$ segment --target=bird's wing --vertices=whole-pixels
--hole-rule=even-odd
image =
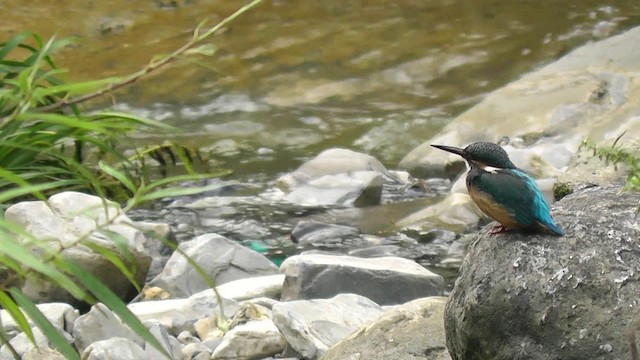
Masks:
[[[533,179],[524,173],[518,170],[510,170],[503,169],[492,172],[484,172],[480,174],[473,179],[474,184],[485,193],[493,198],[495,202],[506,205],[505,207],[511,212],[517,222],[524,226],[529,226],[539,222],[551,221],[549,206],[542,193]]]

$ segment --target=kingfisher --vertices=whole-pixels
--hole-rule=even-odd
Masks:
[[[515,166],[511,161],[506,151],[499,145],[489,142],[475,142],[464,148],[441,145],[430,145],[436,148],[458,155],[465,159],[470,168],[466,177],[466,184],[469,194],[478,207],[487,215],[500,224],[492,229],[491,234],[495,234],[512,230],[516,230],[562,236],[564,232],[555,222],[550,213],[550,207],[534,179]]]

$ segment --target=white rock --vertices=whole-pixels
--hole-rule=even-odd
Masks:
[[[279,299],[282,290],[282,286],[285,278],[284,274],[277,274],[275,275],[259,276],[231,281],[216,287],[220,295],[225,298],[237,301],[242,301],[262,297],[266,297],[275,299]],[[210,289],[205,291],[214,292]]]
[[[144,346],[144,341],[118,318],[112,311],[103,304],[99,303],[91,307],[90,311],[77,319],[74,325],[73,333],[75,345],[79,352],[83,353],[87,347],[96,342],[116,338],[124,338],[134,342],[141,347]]]
[[[273,321],[285,337],[289,345],[298,353],[306,359],[317,359],[329,348],[363,324],[379,316],[383,311],[380,306],[368,299],[358,295],[350,294],[341,294],[330,299],[314,300],[303,300],[277,303],[273,308]]]
[[[95,342],[89,345],[82,353],[82,359],[86,360],[156,360],[156,358],[149,358],[139,344],[131,340],[124,338],[116,337]]]
[[[220,344],[213,353],[211,359],[259,359],[282,352],[287,344],[283,336],[275,325],[271,320],[264,320],[260,321],[250,321],[244,324],[236,326],[227,333]]]
[[[5,213],[6,220],[21,227],[38,240],[36,247],[31,238],[18,237],[16,240],[24,246],[29,246],[37,256],[45,256],[49,252],[60,252],[62,258],[73,261],[92,273],[116,294],[122,298],[127,297],[134,288],[127,277],[120,272],[109,260],[86,246],[78,245],[80,241],[87,241],[106,248],[117,254],[121,253],[120,247],[124,244],[116,245],[107,232],[118,234],[123,240],[129,255],[117,255],[126,265],[134,258],[136,271],[133,277],[141,284],[145,279],[151,259],[144,251],[145,236],[135,228],[135,223],[123,215],[119,205],[109,201],[103,202],[102,198],[76,192],[63,192],[50,197],[47,203],[40,201],[23,202],[10,206]],[[81,303],[65,290],[54,283],[37,277],[28,277],[22,289],[25,294],[38,303],[58,301],[73,304]]]
[[[37,304],[36,306],[51,323],[61,329],[63,329],[68,332],[72,332],[72,324],[79,316],[79,312],[69,304],[63,303],[47,303],[45,304]],[[18,330],[19,328],[15,321],[6,310],[0,310],[0,318],[2,325],[6,331]],[[29,316],[26,317],[30,326],[34,327],[35,325]]]

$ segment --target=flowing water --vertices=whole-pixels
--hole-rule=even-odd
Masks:
[[[407,152],[430,137],[450,120],[482,99],[486,94],[525,73],[554,60],[579,45],[613,35],[640,24],[640,3],[636,0],[593,0],[571,1],[539,0],[498,1],[494,0],[304,1],[267,0],[209,39],[216,49],[214,56],[185,61],[112,95],[105,103],[175,125],[182,131],[177,134],[140,134],[139,142],[172,139],[208,152],[223,167],[234,170],[233,178],[242,182],[260,183],[275,179],[279,174],[295,169],[303,161],[330,147],[344,147],[373,154],[392,170]],[[5,39],[21,30],[35,31],[45,37],[75,37],[76,43],[58,53],[58,65],[70,69],[70,80],[84,80],[131,73],[141,68],[157,54],[169,53],[183,45],[201,20],[213,25],[245,3],[236,0],[218,1],[191,0],[103,1],[0,0],[0,10],[4,15],[0,30]],[[253,205],[255,212],[234,210],[227,215],[246,221],[254,221],[271,209]],[[280,228],[282,235],[290,231],[291,224]],[[364,217],[376,219],[374,210]]]

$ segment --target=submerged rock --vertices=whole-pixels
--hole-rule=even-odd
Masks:
[[[469,247],[458,279],[447,304],[445,318],[447,345],[453,359],[489,359],[493,360],[540,359],[618,359],[629,358],[629,344],[626,333],[636,329],[634,320],[640,318],[640,308],[637,303],[640,286],[638,275],[640,267],[640,229],[636,213],[640,200],[638,193],[621,193],[619,186],[594,187],[578,191],[557,203],[554,217],[566,233],[564,237],[510,233],[491,236],[483,231]]]

